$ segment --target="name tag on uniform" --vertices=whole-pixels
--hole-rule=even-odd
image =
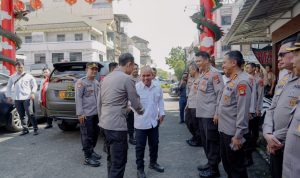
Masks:
[[[292,98],[292,100],[291,98],[289,102],[290,106],[294,107],[297,103],[298,98],[297,100],[297,98]]]

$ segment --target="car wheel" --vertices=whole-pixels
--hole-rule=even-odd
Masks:
[[[16,109],[13,109],[9,115],[8,124],[7,122],[6,128],[8,131],[17,132],[22,130],[22,127],[20,118],[18,113]]]
[[[76,130],[77,124],[78,123],[70,123],[63,121],[61,122],[63,123],[58,124],[58,126],[61,130],[66,131],[72,131]]]

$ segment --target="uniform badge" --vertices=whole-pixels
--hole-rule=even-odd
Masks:
[[[200,89],[203,91],[205,90],[206,81],[204,81],[206,80],[202,81]]]
[[[213,78],[214,82],[215,80],[218,85],[220,82],[219,76],[217,75],[216,74]]]
[[[224,96],[224,103],[227,104],[229,100],[229,96],[225,95]]]
[[[234,83],[232,82],[230,82],[229,85],[229,87],[234,87]]]
[[[249,78],[249,82],[251,86],[253,86],[254,80],[253,78]]]
[[[239,85],[238,86],[238,90],[239,96],[245,96],[246,94],[246,87],[247,89],[246,84],[241,84]]]
[[[290,103],[289,101],[290,105],[290,106],[294,107],[297,103],[297,98],[294,98],[290,99]]]

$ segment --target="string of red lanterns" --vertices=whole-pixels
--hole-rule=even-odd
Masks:
[[[21,11],[25,9],[25,7],[24,3],[20,0],[14,0],[14,9],[18,11]]]
[[[43,5],[41,0],[30,0],[30,5],[34,10],[38,10],[38,9],[42,8]],[[25,6],[23,2],[21,1],[23,0],[14,0],[14,9],[20,11],[25,9]],[[78,0],[65,0],[65,2],[72,6],[73,5],[78,2],[76,1]],[[90,3],[88,4],[92,4],[97,0],[85,0],[85,2]],[[106,0],[107,2],[112,3],[113,0]]]

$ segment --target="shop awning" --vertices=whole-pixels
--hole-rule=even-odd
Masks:
[[[291,10],[296,4],[300,2],[300,0],[245,0],[243,6],[229,31],[226,35],[223,41],[224,44],[239,44],[262,43],[267,43],[271,42],[271,37],[270,28],[269,28],[271,24],[280,19],[289,19],[293,17],[282,17],[285,13]]]

